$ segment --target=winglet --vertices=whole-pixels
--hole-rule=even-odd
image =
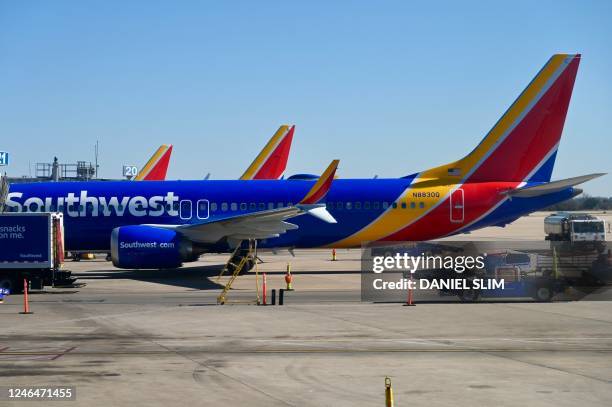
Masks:
[[[171,145],[161,145],[145,165],[134,179],[136,181],[140,181],[145,180],[149,181],[156,180],[165,180],[173,146]]]
[[[279,179],[282,175],[286,168],[292,142],[295,126],[282,125],[276,132],[251,164],[240,178],[241,180],[264,179]]]
[[[332,182],[334,178],[339,162],[339,160],[333,160],[315,184],[307,194],[302,200],[299,204],[314,204],[318,202],[325,197],[331,187]]]

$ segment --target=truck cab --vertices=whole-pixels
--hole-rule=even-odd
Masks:
[[[570,240],[573,242],[587,241],[585,242],[605,241],[605,225],[603,220],[595,218],[596,219],[576,219],[570,222]]]
[[[606,240],[605,229],[605,221],[592,215],[587,214],[560,212],[547,216],[544,221],[544,228],[546,235],[546,240],[555,241],[561,241],[573,243],[576,242],[603,242]]]

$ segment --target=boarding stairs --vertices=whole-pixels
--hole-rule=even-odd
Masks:
[[[248,271],[255,262],[256,242],[255,240],[251,240],[247,241],[243,241],[237,246],[217,278],[217,282],[224,275],[228,273],[232,273],[222,292],[217,298],[217,303],[220,305],[227,303],[227,297],[233,283],[243,270]],[[243,247],[245,242],[247,243],[247,248]]]

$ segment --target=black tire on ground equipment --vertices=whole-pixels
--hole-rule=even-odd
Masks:
[[[458,296],[461,301],[464,302],[476,302],[479,300],[480,296],[480,290],[472,288],[470,289],[465,289],[460,292]]]
[[[23,292],[23,282],[21,279],[16,277],[12,278],[7,276],[6,277],[2,276],[4,277],[0,277],[0,288],[5,288],[9,289],[11,294],[19,294]]]
[[[554,294],[554,292],[551,286],[547,284],[542,284],[538,286],[537,286],[535,291],[534,298],[536,301],[541,302],[550,302]]]

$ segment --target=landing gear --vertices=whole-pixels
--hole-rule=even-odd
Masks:
[[[233,274],[241,263],[242,265],[237,273],[240,275],[247,273],[254,268],[256,261],[257,261],[253,254],[252,250],[240,248],[233,253],[226,265],[226,271]],[[225,271],[221,274],[225,274]]]

